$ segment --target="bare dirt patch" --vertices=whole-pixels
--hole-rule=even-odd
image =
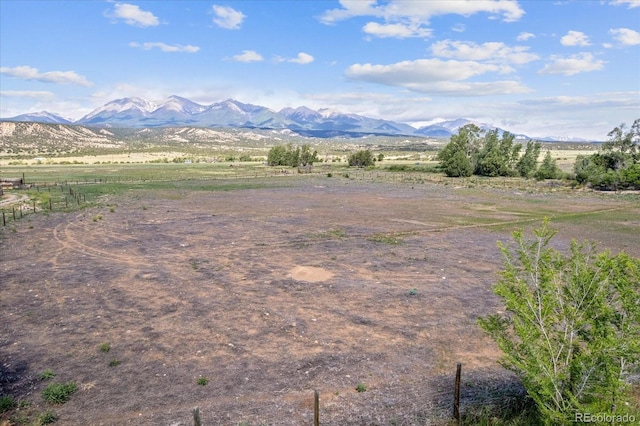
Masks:
[[[297,281],[304,281],[314,283],[326,281],[332,278],[334,274],[326,269],[318,267],[302,266],[297,266],[292,268],[290,272],[292,278]]]
[[[507,377],[496,364],[499,353],[475,324],[478,317],[503,308],[490,289],[501,263],[495,241],[508,241],[511,229],[534,226],[544,211],[555,215],[618,208],[640,213],[637,204],[589,195],[572,198],[556,195],[523,196],[508,192],[457,190],[445,186],[365,183],[342,179],[291,179],[290,186],[226,191],[137,191],[104,201],[115,208],[100,207],[69,214],[37,215],[17,224],[16,232],[6,232],[0,243],[0,321],[3,331],[0,341],[0,392],[31,402],[31,412],[54,408],[63,424],[190,425],[192,407],[199,406],[205,424],[225,425],[248,424],[301,425],[313,422],[313,389],[320,390],[322,424],[436,424],[449,413],[455,364],[462,361],[467,394]],[[36,379],[45,368],[56,371],[56,380],[77,382],[80,388],[65,405],[48,407],[39,395],[44,384]],[[567,247],[570,238],[598,234],[586,218],[559,233],[556,244]],[[639,254],[638,240],[622,227],[619,236],[609,238],[615,248]],[[206,387],[196,384],[200,376],[209,379]],[[112,346],[107,354],[99,349],[106,341]],[[366,393],[354,390],[359,383],[367,384]],[[497,209],[477,208],[491,203]]]

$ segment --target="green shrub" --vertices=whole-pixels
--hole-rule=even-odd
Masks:
[[[0,398],[0,413],[2,413],[10,410],[15,406],[15,402],[12,396],[4,396]]]
[[[70,397],[77,389],[77,385],[73,382],[69,382],[65,383],[50,383],[42,392],[42,396],[44,400],[52,404],[62,404],[68,401]]]
[[[44,425],[54,423],[58,420],[58,416],[53,411],[49,410],[39,415],[37,419],[37,424],[40,425]]]
[[[359,383],[355,388],[356,391],[360,393],[365,392],[367,390],[367,386],[365,384],[361,383]]]
[[[41,381],[53,378],[56,374],[50,369],[45,369],[39,376],[39,380]]]
[[[550,229],[546,219],[543,226],[535,232],[535,238],[528,240],[519,232],[514,233],[515,247],[500,245],[503,257],[504,270],[493,291],[505,301],[506,313],[490,315],[479,319],[479,324],[496,342],[503,353],[501,363],[520,377],[525,388],[536,405],[545,424],[564,424],[572,422],[575,413],[600,413],[612,415],[624,414],[631,400],[629,380],[640,368],[640,260],[621,252],[613,256],[607,251],[596,253],[595,244],[572,242],[567,256],[548,246],[556,231]]]
[[[206,377],[202,377],[202,376],[197,379],[197,384],[201,386],[206,386],[208,383],[208,379]]]
[[[108,353],[109,352],[111,347],[110,343],[102,343],[100,346],[100,351],[104,353]]]

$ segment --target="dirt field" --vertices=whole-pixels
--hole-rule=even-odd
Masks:
[[[313,423],[313,389],[319,390],[321,425],[440,425],[450,413],[456,363],[463,363],[463,405],[484,388],[507,386],[510,377],[496,364],[499,354],[475,323],[478,317],[503,309],[490,289],[501,263],[496,241],[509,241],[512,229],[535,226],[543,215],[555,216],[561,229],[553,243],[563,249],[572,238],[591,238],[610,248],[640,255],[640,203],[629,198],[591,194],[524,194],[508,190],[454,188],[442,185],[359,182],[342,178],[290,178],[286,185],[263,182],[264,188],[221,191],[131,191],[127,195],[102,200],[102,206],[68,214],[35,215],[17,224],[16,232],[5,231],[0,241],[0,392],[32,405],[4,416],[32,416],[51,408],[65,425],[193,425],[191,409],[198,405],[205,425],[309,425]],[[39,394],[46,384],[36,378],[44,369],[54,370],[57,382],[76,381],[79,389],[65,405],[48,406]],[[99,349],[103,342],[112,345],[107,354]],[[356,392],[357,384],[366,384],[367,392]],[[207,377],[207,386],[196,384],[199,377]]]

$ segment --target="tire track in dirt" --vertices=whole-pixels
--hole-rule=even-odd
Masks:
[[[73,233],[73,228],[79,228],[75,222],[71,221],[67,221],[56,226],[53,230],[53,237],[56,242],[61,245],[64,249],[78,253],[83,255],[87,255],[105,260],[109,260],[131,266],[135,266],[138,264],[128,255],[120,255],[116,254],[111,251],[102,250],[90,245],[83,243],[79,237],[80,232]],[[115,237],[115,234],[111,231],[103,235]],[[82,214],[75,216],[76,221],[84,216]],[[127,238],[116,237],[126,242]],[[59,257],[62,253],[57,252],[55,258]],[[57,258],[53,263],[57,266]]]

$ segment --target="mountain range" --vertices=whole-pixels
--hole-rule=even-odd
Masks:
[[[173,95],[164,101],[156,102],[134,97],[114,100],[98,108],[76,121],[68,120],[57,114],[44,111],[38,113],[24,114],[1,121],[34,122],[54,124],[76,124],[90,127],[113,128],[199,127],[213,128],[218,127],[228,127],[266,129],[288,129],[302,136],[326,138],[331,137],[359,137],[371,135],[439,137],[447,138],[456,133],[459,128],[473,121],[461,118],[416,128],[408,124],[345,113],[330,109],[313,110],[307,107],[287,108],[277,111],[263,106],[248,104],[231,99],[209,105],[202,105],[185,98]],[[487,130],[497,129],[501,135],[505,130],[487,124],[475,123],[481,128]],[[532,139],[526,135],[516,134],[516,139],[523,140]],[[553,138],[537,138],[541,140],[557,140]]]

